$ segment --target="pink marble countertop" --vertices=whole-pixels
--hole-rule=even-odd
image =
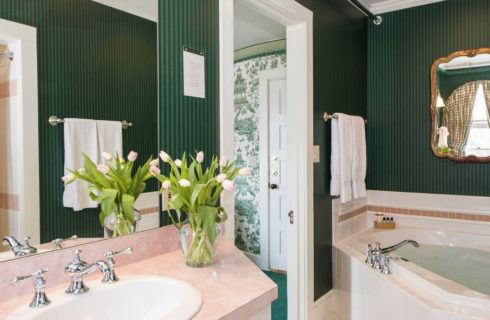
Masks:
[[[116,262],[116,272],[121,278],[125,275],[147,275],[171,277],[185,281],[197,288],[203,296],[203,304],[199,312],[194,319],[199,320],[210,319],[246,319],[272,303],[273,300],[277,299],[278,293],[276,284],[271,280],[237,248],[226,239],[222,239],[215,264],[206,268],[191,268],[186,266],[181,251],[177,250],[162,254],[143,260],[118,267]],[[26,295],[0,303],[0,319],[4,319],[13,311],[23,305],[27,305],[33,297],[33,292]],[[50,288],[48,282],[46,291],[49,298],[49,292],[64,289],[68,286],[68,277],[66,283]],[[98,273],[85,277],[87,281],[101,277]],[[59,277],[66,277],[63,273]]]

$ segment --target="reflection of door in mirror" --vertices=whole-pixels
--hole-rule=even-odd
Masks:
[[[462,162],[472,161],[477,162],[490,162],[490,47],[475,50],[458,51],[447,57],[437,59],[434,63],[431,70],[432,88],[432,149],[437,156],[448,157],[452,160]]]
[[[16,225],[16,218],[19,208],[18,196],[19,194],[17,174],[19,170],[18,165],[18,143],[16,143],[15,127],[11,125],[11,118],[20,116],[15,113],[15,107],[17,91],[15,69],[12,65],[10,57],[11,52],[6,44],[0,44],[0,236],[2,240],[5,236],[12,235],[18,237]],[[5,246],[0,246],[0,251],[4,251],[9,248]]]

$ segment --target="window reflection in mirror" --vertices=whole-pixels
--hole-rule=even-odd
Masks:
[[[432,116],[432,149],[437,156],[446,157],[458,162],[490,162],[490,48],[455,52],[447,57],[437,59],[434,63],[431,70],[432,102],[431,108]]]

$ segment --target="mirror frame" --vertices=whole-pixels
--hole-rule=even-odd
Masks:
[[[431,147],[433,152],[437,157],[442,158],[446,157],[455,162],[466,163],[466,162],[477,163],[486,163],[490,162],[490,157],[479,157],[472,155],[465,157],[457,156],[447,153],[439,151],[437,147],[437,134],[438,124],[436,104],[437,104],[437,69],[440,64],[450,62],[455,58],[464,56],[469,57],[473,57],[479,54],[490,54],[490,48],[480,48],[476,49],[456,51],[445,57],[442,57],[435,60],[431,67],[430,75],[431,79],[431,104],[430,108],[432,125],[431,126]]]

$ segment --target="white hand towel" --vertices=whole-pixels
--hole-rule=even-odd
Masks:
[[[352,199],[352,173],[351,169],[352,159],[352,150],[351,146],[352,140],[352,117],[341,113],[337,113],[338,119],[332,119],[332,138],[331,142],[332,146],[331,151],[331,195],[338,196],[340,195],[341,202],[344,203]]]
[[[353,131],[352,138],[352,169],[352,186],[353,198],[357,198],[366,197],[366,187],[365,182],[367,162],[366,157],[366,148],[365,127],[365,123],[363,118],[355,115],[352,119],[353,126],[352,127]]]
[[[114,156],[117,153],[120,157],[124,157],[123,153],[122,140],[122,123],[119,121],[111,121],[97,120],[97,129],[98,151],[99,156],[98,161],[100,163],[106,163],[106,161],[102,155],[103,152],[107,152]]]
[[[97,162],[98,158],[97,139],[97,129],[95,120],[83,119],[65,118],[64,127],[64,149],[65,153],[64,168],[65,175],[69,173],[67,169],[76,170],[83,167],[84,163],[82,152],[86,154],[92,161]],[[73,208],[74,211],[79,211],[88,208],[96,208],[98,203],[90,199],[88,191],[88,184],[84,181],[77,180],[66,186],[63,195],[63,206]]]

